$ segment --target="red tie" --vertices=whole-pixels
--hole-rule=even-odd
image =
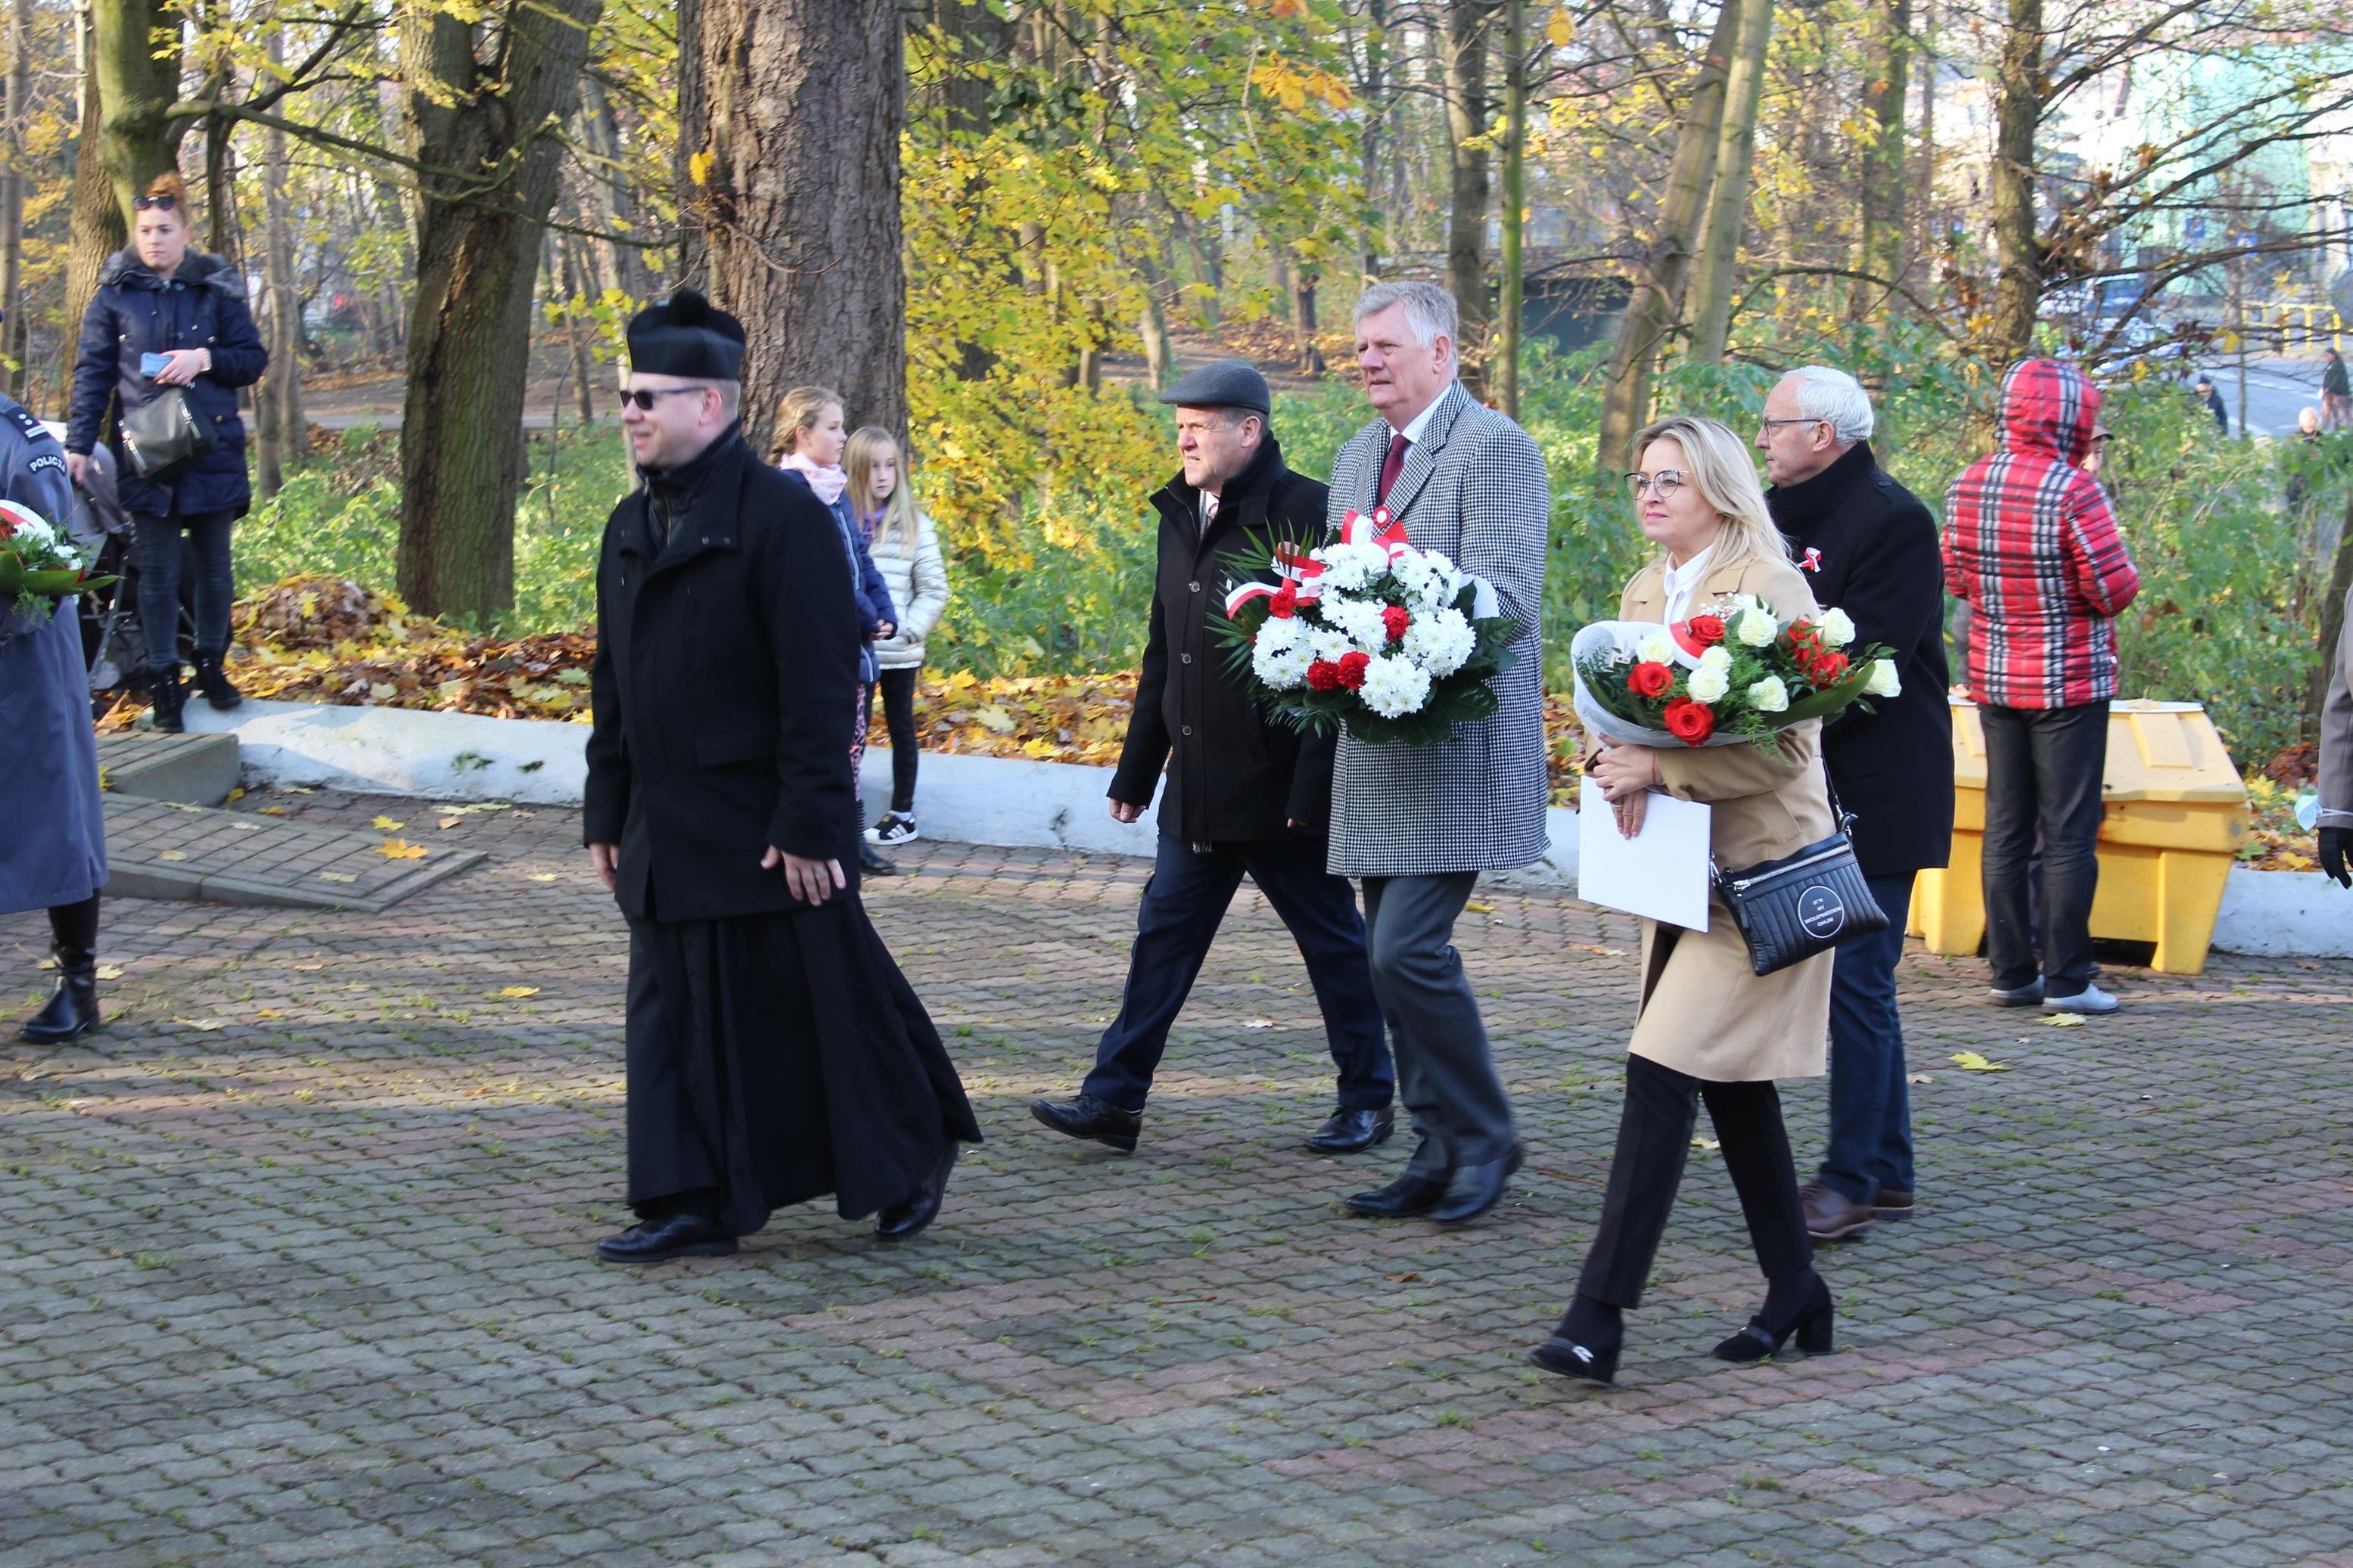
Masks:
[[[1393,434],[1381,470],[1377,496],[1377,504],[1384,503],[1400,472],[1410,444],[1402,433]]]

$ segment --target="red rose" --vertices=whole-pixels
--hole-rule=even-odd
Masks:
[[[1307,682],[1312,690],[1326,692],[1338,689],[1341,684],[1340,667],[1329,660],[1316,659],[1311,663],[1306,675]]]
[[[1847,671],[1849,661],[1843,653],[1832,650],[1820,653],[1813,658],[1809,672],[1810,678],[1817,687],[1829,687],[1838,682]]]
[[[1294,615],[1298,602],[1296,591],[1293,585],[1287,584],[1272,595],[1270,600],[1270,616],[1281,618],[1290,618]]]
[[[1704,647],[1723,643],[1725,636],[1725,630],[1722,618],[1715,615],[1701,615],[1691,618],[1687,624],[1689,634]]]
[[[1406,635],[1410,624],[1409,612],[1402,606],[1391,605],[1384,609],[1384,624],[1388,640],[1392,642],[1399,641]]]
[[[1687,745],[1697,746],[1713,735],[1715,718],[1710,707],[1683,697],[1670,702],[1664,709],[1663,722],[1668,731]]]
[[[1340,686],[1350,690],[1359,690],[1365,682],[1371,657],[1361,651],[1352,651],[1343,656],[1337,666],[1337,681]]]
[[[1664,696],[1672,685],[1673,674],[1667,666],[1652,661],[1644,661],[1634,664],[1628,677],[1628,687],[1638,696],[1653,700]]]

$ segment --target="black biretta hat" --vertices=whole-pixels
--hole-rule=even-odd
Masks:
[[[738,381],[745,342],[745,330],[733,315],[713,309],[701,292],[681,288],[665,299],[644,308],[629,320],[627,334],[630,367],[634,372],[709,381]]]

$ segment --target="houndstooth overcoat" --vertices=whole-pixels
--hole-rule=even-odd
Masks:
[[[1510,418],[1474,402],[1457,383],[1442,394],[1420,442],[1411,447],[1386,504],[1416,547],[1440,552],[1494,588],[1501,608],[1520,624],[1514,663],[1494,679],[1502,709],[1486,721],[1457,726],[1451,739],[1432,748],[1364,744],[1344,735],[1338,746],[1328,868],[1335,874],[1356,876],[1412,876],[1517,868],[1539,860],[1547,849],[1545,812],[1548,793],[1542,712],[1540,619],[1551,501],[1546,463],[1532,438]],[[1335,528],[1348,510],[1373,512],[1379,473],[1393,432],[1377,419],[1346,442],[1335,461],[1327,518]]]

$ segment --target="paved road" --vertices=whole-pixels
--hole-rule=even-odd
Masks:
[[[2246,423],[2249,432],[2257,437],[2281,437],[2295,433],[2300,409],[2318,407],[2321,363],[2316,357],[2308,363],[2284,360],[2250,362],[2246,376],[2248,403]],[[2238,364],[2234,359],[2200,364],[2222,395],[2233,435],[2239,431],[2240,422]]]
[[[1616,1392],[1572,1391],[1519,1359],[1562,1307],[1601,1193],[1633,982],[1630,924],[1556,898],[1482,889],[1461,932],[1532,1154],[1507,1207],[1466,1234],[1348,1219],[1334,1199],[1397,1168],[1399,1153],[1327,1163],[1295,1148],[1324,1108],[1330,1074],[1296,953],[1253,895],[1213,953],[1133,1160],[1053,1141],[1023,1113],[1032,1093],[1069,1088],[1115,998],[1144,864],[919,844],[870,902],[957,1051],[989,1142],[965,1163],[939,1226],[895,1253],[825,1211],[789,1212],[740,1256],[638,1274],[598,1267],[589,1244],[619,1222],[621,933],[560,810],[470,818],[446,830],[422,803],[279,795],[240,803],[491,850],[489,863],[384,916],[119,902],[106,917],[114,1029],[66,1050],[0,1049],[0,1561],[8,1564],[935,1563],[2203,1564],[2353,1564],[2352,963],[2224,960],[2196,980],[2112,973],[2128,1013],[2065,1030],[1981,1006],[1979,966],[1913,952],[1905,966],[1926,1213],[1824,1258],[1841,1310],[1838,1354],[1737,1369],[1704,1354],[1760,1297],[1719,1160],[1698,1150]],[[33,990],[37,918],[0,917],[7,1002]],[[1788,1097],[1801,1146],[1820,1137],[1820,1084]],[[1980,1050],[2009,1071],[1955,1071],[1958,1050]]]

